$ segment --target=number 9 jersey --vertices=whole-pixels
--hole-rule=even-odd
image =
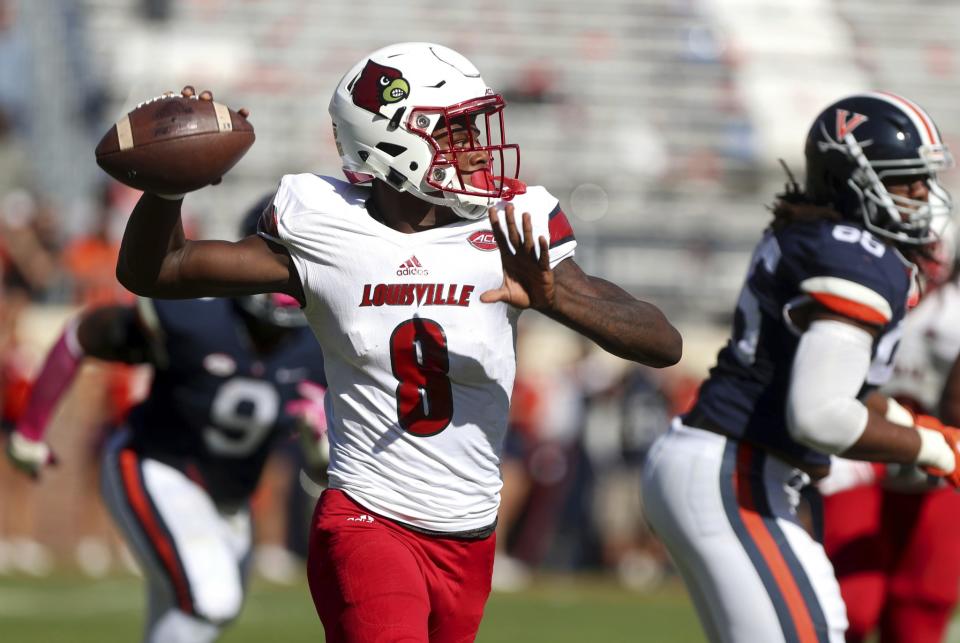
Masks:
[[[130,415],[131,445],[142,457],[152,458],[176,467],[201,484],[217,503],[241,503],[254,492],[268,454],[279,439],[296,436],[295,418],[284,410],[289,403],[301,398],[296,387],[302,380],[324,383],[323,356],[307,328],[289,329],[271,350],[260,353],[255,349],[237,304],[228,298],[181,300],[138,300],[138,318],[153,352],[154,376],[149,395]]]
[[[481,304],[479,294],[502,285],[502,262],[487,219],[463,220],[408,235],[374,220],[365,207],[371,189],[326,177],[304,174],[285,176],[261,223],[261,234],[284,245],[292,257],[306,296],[305,314],[324,351],[328,383],[327,408],[331,457],[328,472],[331,488],[340,489],[373,512],[427,532],[458,533],[487,529],[496,521],[500,485],[499,459],[514,379],[516,324],[520,311],[504,303]],[[512,201],[518,213],[530,212],[534,235],[549,239],[552,266],[572,255],[576,244],[571,228],[555,197],[535,186]]]
[[[754,251],[736,309],[731,339],[718,355],[717,363],[702,387],[695,409],[687,416],[688,422],[762,447],[798,465],[829,465],[829,456],[794,442],[788,434],[785,413],[792,363],[802,331],[795,322],[805,305],[815,303],[831,312],[881,329],[873,345],[873,361],[860,397],[889,379],[892,361],[908,299],[915,296],[915,269],[897,249],[882,242],[857,223],[820,221],[791,224],[777,230],[769,229]]]

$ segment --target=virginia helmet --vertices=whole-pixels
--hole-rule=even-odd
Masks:
[[[831,206],[847,218],[861,218],[867,229],[876,234],[902,244],[923,245],[937,240],[930,224],[935,216],[948,215],[952,209],[951,196],[937,181],[937,172],[953,167],[954,161],[935,124],[926,111],[908,99],[887,92],[870,92],[847,97],[832,104],[818,115],[809,131],[805,146],[806,168],[806,196],[816,204]],[[892,194],[886,189],[885,182],[909,181],[921,178],[927,182],[930,198],[924,201]]]

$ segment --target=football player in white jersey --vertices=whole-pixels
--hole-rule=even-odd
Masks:
[[[329,488],[319,501],[313,522],[308,569],[311,592],[329,641],[468,641],[474,639],[489,591],[500,486],[499,460],[514,377],[516,322],[521,310],[532,307],[585,335],[615,355],[661,368],[679,361],[682,338],[655,306],[637,300],[612,283],[585,274],[571,258],[577,242],[557,199],[541,187],[525,186],[518,178],[519,148],[504,141],[503,98],[488,87],[475,67],[459,53],[432,43],[401,43],[365,55],[339,82],[330,104],[336,142],[348,181],[313,174],[285,175],[262,220],[261,234],[237,242],[185,240],[180,221],[181,195],[143,195],[128,223],[118,264],[118,278],[138,295],[171,298],[281,292],[298,299],[325,354],[330,445]]]

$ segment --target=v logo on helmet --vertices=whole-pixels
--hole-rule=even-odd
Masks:
[[[410,85],[399,70],[369,60],[354,83],[352,91],[352,97],[354,104],[375,114],[380,114],[380,108],[386,105],[399,102],[409,95]]]
[[[867,121],[868,117],[862,114],[855,113],[851,116],[847,110],[841,109],[836,110],[836,141],[843,141],[844,138],[861,124]]]

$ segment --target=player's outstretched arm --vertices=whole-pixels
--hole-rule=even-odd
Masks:
[[[181,200],[172,200],[145,193],[133,211],[125,229],[117,265],[117,277],[122,285],[138,295],[155,298],[192,298],[208,296],[234,296],[267,292],[284,292],[303,302],[302,288],[289,254],[280,246],[258,236],[251,236],[236,242],[206,240],[194,241],[185,239],[181,219]]]
[[[682,336],[657,307],[647,302],[639,300],[611,282],[587,274],[571,259],[566,259],[555,268],[556,299],[553,308],[544,311],[547,315],[584,335],[612,354],[655,367],[665,367],[678,363],[682,354]]]
[[[510,244],[517,252],[511,252],[499,222],[499,216],[494,207],[489,212],[492,229],[499,245],[504,271],[504,282],[500,288],[481,294],[481,301],[488,303],[503,301],[520,308],[534,308],[587,337],[609,352],[620,357],[655,367],[669,366],[678,362],[682,353],[682,337],[656,306],[636,299],[611,282],[585,274],[572,259],[565,260],[551,270],[548,243],[542,235],[534,242],[530,215],[525,213],[522,218],[522,235],[516,224],[512,204],[505,208],[506,226]]]
[[[282,292],[293,296],[303,303],[302,288],[288,253],[282,246],[253,235],[238,242],[214,241],[190,241],[185,238],[181,218],[182,195],[159,195],[146,193],[140,199],[129,220],[123,238],[116,273],[121,284],[138,295],[155,298],[193,298],[207,296],[231,296],[269,292]],[[197,98],[201,101],[213,101],[213,93],[205,89]],[[195,95],[195,89],[188,85],[180,93],[187,98]],[[240,109],[239,114],[245,118],[249,116],[249,110]]]
[[[15,467],[36,478],[43,467],[56,461],[52,452],[44,440],[47,426],[60,401],[70,388],[85,357],[89,356],[111,361],[138,363],[147,361],[149,354],[148,340],[137,320],[135,311],[131,307],[107,306],[90,310],[80,318],[72,320],[47,354],[43,367],[33,385],[26,409],[11,435],[7,445],[7,455]]]
[[[824,311],[816,311],[802,336],[794,357],[788,393],[786,413],[787,427],[793,439],[814,449],[851,459],[891,463],[914,464],[956,486],[960,485],[960,453],[957,449],[958,431],[951,427],[945,427],[935,418],[913,414],[889,398],[873,394],[863,402],[858,397],[871,365],[873,344],[878,331],[876,327],[839,315]]]

